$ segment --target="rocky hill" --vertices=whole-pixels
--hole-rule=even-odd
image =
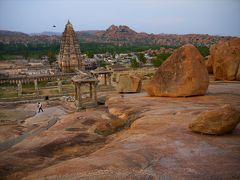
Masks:
[[[111,25],[108,29],[104,30],[99,30],[93,31],[95,30],[85,31],[76,31],[77,36],[80,42],[111,43],[119,45],[132,44],[147,44],[158,45],[177,46],[189,43],[199,46],[209,46],[216,43],[220,41],[224,41],[232,39],[234,37],[226,36],[214,36],[206,34],[188,34],[184,35],[168,34],[150,34],[141,32],[139,33],[124,25],[117,26]],[[0,31],[0,42],[5,44],[12,43],[46,43],[59,42],[61,33],[46,32],[35,34],[30,34],[30,35],[19,32],[4,31]]]

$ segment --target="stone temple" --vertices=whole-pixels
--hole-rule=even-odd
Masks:
[[[58,58],[58,63],[60,68],[62,72],[68,73],[73,72],[77,70],[83,70],[84,68],[83,61],[80,54],[80,48],[72,25],[68,19],[67,25],[66,23],[65,29],[62,36],[61,41],[60,50]]]

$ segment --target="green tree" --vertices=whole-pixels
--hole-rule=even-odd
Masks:
[[[23,54],[24,59],[29,61],[30,59],[30,55],[28,51],[24,51]]]
[[[199,51],[202,55],[203,56],[205,57],[209,55],[210,53],[209,52],[209,48],[206,46],[200,46],[198,47],[197,47]]]
[[[131,67],[134,68],[138,68],[139,66],[139,64],[135,58],[130,60],[131,63]]]
[[[56,54],[52,51],[48,51],[47,55],[48,57],[49,64],[52,65],[52,63],[56,61]]]
[[[99,60],[99,66],[101,67],[105,67],[103,68],[107,67],[105,66],[109,64],[103,60],[101,60],[100,62]]]
[[[139,53],[138,55],[138,59],[144,64],[146,63],[146,59],[143,53]]]
[[[168,54],[162,53],[161,54],[157,54],[155,57],[155,58],[152,59],[152,63],[154,67],[158,67],[172,54]]]
[[[89,58],[93,58],[94,57],[94,53],[91,52],[90,51],[86,52],[86,53],[88,57]]]
[[[4,60],[4,56],[0,54],[0,60]]]
[[[152,62],[152,63],[154,67],[158,67],[165,61],[161,59],[162,58],[157,57],[153,59]]]
[[[159,58],[163,60],[164,61],[172,54],[159,53],[161,54],[157,54],[157,58]]]

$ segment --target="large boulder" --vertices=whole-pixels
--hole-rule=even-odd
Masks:
[[[133,93],[140,92],[141,90],[141,85],[142,83],[141,78],[138,77],[133,75],[124,74],[120,74],[119,77],[117,84],[117,91],[121,93]]]
[[[195,121],[189,125],[190,130],[194,132],[206,134],[215,135],[220,135],[232,132],[240,121],[240,113],[234,109],[231,105],[224,105],[220,107],[212,110],[205,111],[200,114],[199,115]]]
[[[176,50],[174,52],[159,68],[151,81],[145,83],[144,87],[145,91],[147,91],[150,96],[167,96],[176,97],[181,96],[186,97],[184,96],[204,95],[207,90],[209,82],[208,72],[205,66],[204,62],[204,58],[197,49],[197,48],[192,45],[188,44],[183,46]]]
[[[211,59],[213,66],[213,72],[216,80],[231,80],[229,81],[236,80],[240,80],[240,38],[235,39],[214,45],[211,46],[210,51]]]

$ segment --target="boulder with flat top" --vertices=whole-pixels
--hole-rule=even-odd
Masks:
[[[133,75],[124,74],[120,74],[119,77],[117,84],[117,91],[120,93],[136,93],[141,91],[141,85],[142,83],[141,78],[138,77]]]

